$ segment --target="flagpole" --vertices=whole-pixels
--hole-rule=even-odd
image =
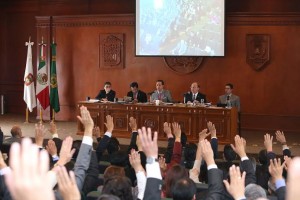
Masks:
[[[27,123],[25,124],[29,123],[29,119],[28,106],[26,109],[26,118],[24,123]]]
[[[53,108],[52,111],[52,122],[55,122],[55,112]]]
[[[43,122],[42,113],[42,108],[40,108],[40,124],[44,123]]]

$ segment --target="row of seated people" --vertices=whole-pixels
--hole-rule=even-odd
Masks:
[[[157,133],[152,134],[151,129],[138,129],[135,118],[130,118],[130,126],[132,130],[130,143],[127,152],[120,151],[120,146],[117,139],[112,137],[114,126],[112,117],[107,115],[105,125],[107,129],[104,135],[100,139],[100,130],[94,124],[89,112],[85,107],[81,107],[81,114],[78,118],[85,127],[83,140],[73,143],[73,139],[69,136],[62,140],[58,138],[56,125],[51,122],[50,129],[54,139],[45,141],[46,128],[41,124],[35,126],[35,146],[28,138],[22,139],[21,144],[17,143],[12,144],[8,157],[9,161],[9,168],[0,153],[0,194],[2,199],[83,199],[87,198],[102,199],[159,199],[163,198],[182,199],[253,199],[262,198],[295,199],[299,193],[297,186],[300,182],[299,159],[291,160],[291,153],[287,146],[283,132],[276,131],[276,138],[283,146],[284,162],[277,158],[273,150],[273,137],[268,134],[264,135],[264,144],[266,148],[259,153],[259,159],[261,163],[260,169],[247,157],[246,148],[246,141],[238,135],[235,138],[235,144],[224,146],[224,161],[219,166],[215,163],[218,156],[218,141],[215,127],[211,122],[207,123],[208,128],[199,133],[199,140],[198,145],[187,143],[186,138],[182,132],[178,123],[164,123],[164,131],[168,139],[168,145],[164,156],[158,156]],[[99,164],[101,160],[110,161],[110,166],[100,172]],[[239,168],[233,164],[237,154],[240,158]],[[97,142],[93,151],[93,134],[97,136]],[[98,196],[94,197],[88,194],[98,189]],[[288,192],[286,192],[285,179],[288,175]],[[99,178],[101,172],[104,172],[103,177]],[[206,138],[210,135],[210,143]],[[109,153],[105,159],[105,151]],[[199,190],[199,184],[204,187]]]
[[[197,82],[193,82],[190,87],[190,91],[184,94],[184,103],[192,104],[207,103],[206,95],[201,93],[199,84]],[[220,96],[219,95],[218,104],[221,105],[226,105],[230,103],[230,107],[237,107],[238,111],[240,111],[240,98],[236,95],[233,94],[233,84],[229,83],[225,85],[225,94]],[[156,90],[150,93],[150,101],[158,100],[164,102],[174,102],[174,101],[169,90],[164,89],[164,80],[156,80]],[[140,90],[137,82],[132,82],[130,85],[130,90],[127,94],[127,97],[131,97],[132,101],[136,103],[139,102],[144,103],[148,101],[146,93]],[[104,82],[104,89],[100,90],[98,94],[95,98],[105,102],[108,101],[115,101],[116,96],[116,92],[112,88],[112,84],[109,82]]]

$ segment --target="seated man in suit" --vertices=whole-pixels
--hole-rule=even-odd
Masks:
[[[172,102],[172,99],[170,91],[162,89],[164,88],[164,81],[162,80],[157,80],[156,85],[156,89],[158,89],[154,91],[151,96],[151,101],[159,100],[163,102]]]
[[[222,104],[227,104],[228,106],[228,103],[230,107],[236,107],[239,113],[240,111],[240,100],[239,96],[237,96],[233,94],[232,95],[233,88],[233,84],[229,83],[225,85],[225,94],[220,96],[219,97],[219,103]]]
[[[101,100],[102,101],[109,101],[113,102],[116,95],[116,92],[111,89],[111,83],[109,82],[105,82],[104,85],[104,90],[100,90],[99,94],[94,98]]]
[[[197,103],[201,102],[201,99],[203,99],[204,103],[208,102],[206,100],[206,95],[203,94],[199,92],[199,88],[200,88],[198,83],[196,82],[195,82],[191,84],[191,92],[186,93],[184,96],[185,99],[184,103]]]
[[[138,83],[136,82],[132,82],[130,85],[131,92],[130,90],[127,94],[128,97],[132,97],[133,101],[133,102],[137,103],[135,102],[143,102],[141,103],[147,102],[147,97],[146,93],[145,93],[142,91],[138,89]]]

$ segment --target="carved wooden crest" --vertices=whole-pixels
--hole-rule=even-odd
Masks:
[[[246,37],[247,45],[247,62],[253,69],[258,71],[261,70],[269,63],[270,59],[270,35],[264,34],[247,34],[247,39]]]
[[[124,34],[100,34],[100,53],[99,57],[100,63],[100,68],[124,68]]]
[[[181,74],[187,74],[193,72],[199,68],[203,60],[203,57],[183,56],[171,56],[169,57],[164,57],[165,62],[172,70]]]

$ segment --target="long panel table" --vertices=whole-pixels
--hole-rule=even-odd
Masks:
[[[199,132],[207,127],[207,122],[210,121],[215,124],[219,141],[219,143],[224,144],[233,143],[234,136],[237,134],[237,110],[234,108],[229,109],[225,108],[211,107],[187,107],[184,105],[159,105],[159,106],[147,104],[131,104],[109,103],[91,103],[84,101],[78,103],[78,114],[80,105],[86,106],[90,112],[94,122],[95,126],[99,126],[102,134],[105,130],[105,126],[104,124],[106,115],[111,115],[114,119],[114,130],[113,135],[117,137],[130,138],[131,132],[129,125],[129,118],[132,116],[136,118],[138,127],[146,126],[147,127],[151,127],[153,131],[158,131],[159,140],[167,140],[166,136],[163,131],[163,122],[178,122],[181,126],[182,131],[187,135],[188,141],[197,142]],[[78,134],[83,134],[83,126],[78,122]]]

